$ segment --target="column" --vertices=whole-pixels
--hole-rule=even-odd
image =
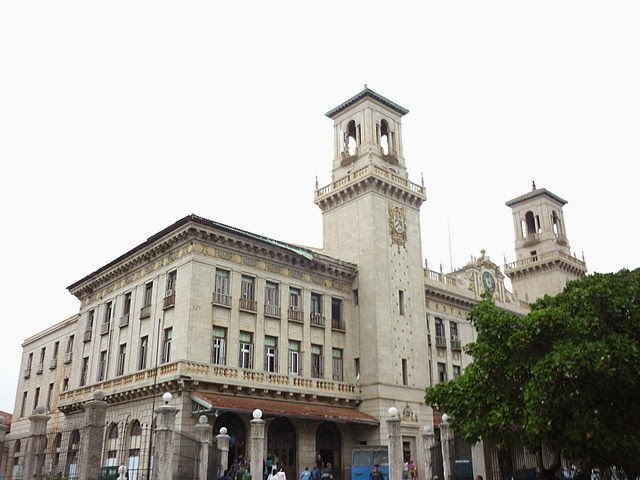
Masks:
[[[84,418],[84,426],[81,430],[78,472],[81,477],[85,480],[99,480],[100,476],[101,458],[103,450],[106,411],[108,404],[104,399],[106,394],[101,390],[97,390],[93,392],[93,399],[86,402],[84,406],[85,411]]]
[[[227,427],[221,427],[219,433],[216,437],[216,441],[217,447],[220,453],[220,467],[221,471],[218,474],[216,478],[223,475],[223,473],[229,469],[228,461],[229,447],[229,442],[230,438],[227,432]]]
[[[262,418],[262,411],[256,408],[253,412],[253,418],[251,421],[251,446],[250,469],[253,480],[262,480],[263,476],[264,454],[265,422]]]
[[[435,437],[433,428],[430,424],[423,427],[422,434],[423,456],[422,468],[418,472],[418,476],[419,480],[431,480],[434,476],[432,461],[432,449],[435,444]]]
[[[388,411],[389,416],[387,420],[389,461],[389,480],[402,480],[403,466],[402,437],[400,431],[400,425],[401,421],[396,407],[390,407]]]
[[[30,423],[30,435],[28,440],[24,468],[25,480],[33,480],[43,478],[43,473],[47,426],[50,416],[45,414],[45,406],[38,406],[34,414],[29,417]]]
[[[9,427],[6,423],[6,418],[0,415],[0,455],[4,452],[6,434],[8,433]],[[2,464],[5,468],[9,465],[9,460],[7,457],[7,464]],[[0,471],[0,475],[6,472]],[[2,458],[0,457],[0,463],[2,463]]]
[[[175,418],[179,409],[168,404],[172,398],[171,393],[167,392],[162,397],[165,404],[153,410],[157,414],[156,421],[156,429],[153,450],[153,470],[151,476],[152,480],[172,480],[174,467],[173,456],[173,435],[175,427]]]
[[[201,415],[199,418],[199,422],[195,427],[198,438],[200,442],[199,449],[200,447],[199,456],[199,478],[203,480],[208,478],[207,475],[209,464],[209,448],[212,430],[212,428],[208,423],[208,419],[206,415]]]

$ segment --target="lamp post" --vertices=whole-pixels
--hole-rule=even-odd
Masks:
[[[449,427],[448,422],[450,416],[446,413],[442,415],[442,421],[440,424],[441,437],[442,453],[443,462],[444,480],[450,480],[453,478],[452,473],[452,467],[450,445],[450,441],[452,437],[452,432]]]
[[[229,443],[230,437],[227,433],[228,431],[226,427],[222,427],[216,437],[217,448],[219,449],[220,453],[220,466],[221,472],[219,472],[218,476],[223,475],[225,471],[227,471],[229,467],[228,463],[229,447]]]
[[[431,450],[434,445],[435,439],[434,430],[431,425],[425,425],[422,430],[423,450],[423,459],[424,457],[422,472],[418,471],[421,480],[428,480],[434,477]]]
[[[254,479],[259,480],[263,478],[264,448],[264,437],[265,423],[262,419],[262,411],[256,408],[253,412],[253,418],[251,421],[251,447],[250,470]]]
[[[400,425],[401,421],[399,417],[399,413],[397,408],[393,406],[388,409],[388,417],[387,421],[388,437],[389,463],[389,480],[402,480],[403,464],[402,441],[400,430]]]

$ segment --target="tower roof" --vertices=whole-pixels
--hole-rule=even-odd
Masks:
[[[390,108],[402,116],[408,113],[409,111],[381,95],[370,89],[365,85],[364,89],[360,92],[338,106],[332,109],[325,114],[327,117],[332,118],[347,108],[364,98],[370,98]]]
[[[569,203],[567,201],[549,191],[544,188],[539,189],[535,188],[533,190],[525,194],[508,201],[505,204],[510,207],[514,206],[518,204],[535,198],[541,196],[546,196],[552,199],[562,205]]]

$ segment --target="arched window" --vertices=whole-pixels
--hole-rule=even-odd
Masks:
[[[67,459],[65,467],[65,475],[68,477],[75,478],[77,477],[78,461],[78,454],[80,443],[80,434],[79,430],[73,430],[70,435],[67,453]]]
[[[390,150],[390,143],[389,126],[387,121],[383,119],[380,126],[380,145],[382,149],[384,155],[388,155]]]
[[[118,432],[118,428],[116,423],[112,423],[109,428],[107,434],[108,439],[106,443],[106,451],[105,466],[117,466],[117,452]]]
[[[351,120],[347,125],[347,130],[345,136],[345,149],[351,156],[356,154],[357,143],[356,130],[356,124],[354,120]]]
[[[557,237],[562,235],[562,230],[560,222],[560,219],[555,210],[554,210],[551,215],[551,219],[552,227],[554,233]]]
[[[131,425],[129,436],[128,469],[128,476],[129,480],[137,480],[139,477],[139,473],[141,468],[140,461],[142,434],[142,426],[138,420],[134,420]]]

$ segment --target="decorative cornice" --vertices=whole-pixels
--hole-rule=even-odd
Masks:
[[[567,201],[549,191],[544,188],[539,189],[535,189],[525,194],[508,201],[505,204],[510,207],[514,206],[518,204],[534,198],[542,196],[546,196],[558,203],[562,206],[568,203]]]
[[[336,115],[364,98],[369,98],[396,112],[401,116],[406,115],[410,111],[404,108],[370,89],[365,84],[365,88],[360,92],[341,104],[327,112],[326,116],[333,119]]]

